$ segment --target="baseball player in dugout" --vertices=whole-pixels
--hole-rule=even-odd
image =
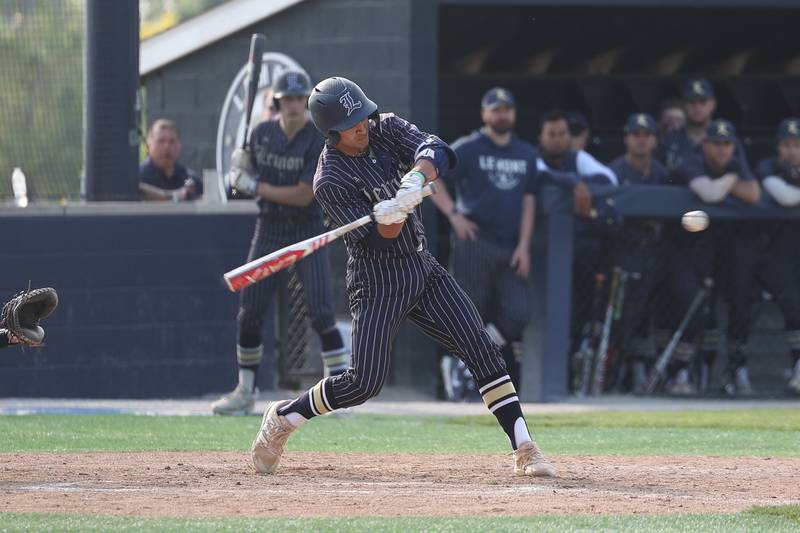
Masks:
[[[153,124],[147,134],[146,143],[148,151],[148,157],[140,166],[140,176],[139,191],[141,199],[147,201],[172,201],[177,202],[195,200],[203,196],[203,184],[193,171],[189,170],[178,162],[181,155],[182,147],[176,124],[168,119],[158,119]]]
[[[555,471],[530,436],[515,389],[498,348],[487,332],[472,301],[427,249],[420,208],[426,185],[456,166],[456,158],[451,148],[436,136],[425,133],[393,113],[378,114],[378,108],[353,81],[335,76],[318,83],[308,100],[313,122],[326,139],[314,180],[314,193],[326,214],[337,227],[370,214],[376,222],[352,231],[344,237],[348,255],[346,283],[353,320],[352,366],[345,373],[325,378],[296,399],[274,402],[266,409],[260,429],[251,447],[255,468],[262,473],[274,473],[289,435],[309,419],[335,410],[358,405],[379,393],[387,377],[393,341],[402,322],[407,318],[451,352],[464,360],[477,382],[483,400],[509,438],[515,457],[514,472],[520,475],[553,476]]]
[[[747,267],[756,237],[755,230],[749,221],[718,221],[704,232],[691,233],[676,229],[671,239],[672,243],[671,264],[666,268],[671,278],[671,294],[675,301],[672,307],[675,322],[670,329],[674,329],[705,279],[725,275],[725,280],[717,280],[718,294],[725,297],[729,304],[729,359],[723,382],[724,391],[732,395],[750,395],[752,391],[744,348],[748,330],[751,292],[742,288],[751,286],[751,274]],[[735,153],[738,142],[734,126],[726,120],[714,120],[709,125],[701,145],[701,155],[691,155],[674,174],[678,184],[687,186],[705,203],[719,203],[729,196],[747,203],[757,203],[760,198],[760,187],[747,166]],[[683,383],[690,377],[689,369],[695,355],[693,339],[705,325],[706,336],[716,329],[713,313],[709,313],[695,323],[676,350],[673,386],[693,393],[694,386],[684,388]],[[707,368],[701,372],[701,388],[705,388],[708,369],[712,368],[716,350],[704,340],[700,345],[703,351],[701,365]]]
[[[670,172],[677,172],[684,162],[692,156],[701,156],[702,144],[716,108],[717,103],[712,85],[707,79],[695,79],[686,81],[683,94],[686,116],[686,123],[684,127],[668,133],[662,138],[655,156],[665,165]],[[748,162],[742,143],[737,139],[735,143],[735,156],[748,166]]]
[[[577,342],[582,327],[589,319],[591,303],[585,295],[592,294],[595,272],[605,271],[608,255],[604,236],[598,229],[592,216],[605,207],[598,202],[596,206],[587,183],[618,185],[617,177],[611,170],[585,151],[574,151],[571,147],[572,141],[569,131],[569,115],[562,110],[546,111],[540,118],[537,166],[540,184],[551,183],[573,195],[575,212],[578,216],[575,222],[575,234],[571,326],[573,343]]]
[[[448,218],[453,231],[453,247],[451,257],[451,271],[456,281],[469,296],[486,323],[486,330],[500,347],[513,384],[519,389],[519,359],[523,331],[529,320],[528,297],[528,277],[531,265],[530,247],[534,230],[536,181],[536,151],[532,145],[519,139],[513,132],[516,121],[516,105],[512,92],[502,88],[492,88],[483,97],[481,104],[481,117],[484,127],[456,141],[452,146],[458,158],[458,167],[443,176],[455,192],[455,202],[444,186],[431,199]]]
[[[631,388],[634,393],[643,393],[647,385],[647,368],[655,359],[655,346],[649,340],[649,321],[653,310],[661,262],[661,249],[659,245],[663,227],[661,221],[652,219],[634,219],[626,221],[615,242],[614,263],[628,273],[625,302],[621,327],[619,344],[628,358],[628,367],[631,374]],[[642,185],[667,185],[670,173],[652,156],[657,144],[657,126],[654,116],[642,113],[636,113],[629,116],[624,127],[624,143],[627,151],[610,163],[610,167],[617,177],[621,186]]]
[[[252,132],[248,150],[238,149],[232,156],[232,170],[229,175],[229,184],[240,193],[257,198],[259,213],[248,257],[249,261],[325,231],[320,207],[313,197],[312,182],[324,141],[308,118],[306,109],[311,86],[310,80],[302,72],[288,71],[277,77],[272,88],[277,116],[260,123]],[[238,339],[236,350],[239,369],[239,383],[233,392],[222,397],[211,406],[215,414],[241,414],[252,410],[257,395],[256,375],[265,351],[273,353],[275,346],[264,346],[262,335],[264,323],[272,323],[277,285],[282,276],[272,276],[242,291],[237,319]],[[350,366],[350,354],[335,323],[330,267],[327,249],[323,248],[297,263],[295,268],[302,286],[312,326],[320,337],[325,375],[338,375]]]
[[[791,352],[791,371],[788,386],[793,393],[800,394],[800,289],[795,271],[798,265],[797,238],[798,222],[791,220],[763,221],[758,243],[760,248],[751,257],[754,275],[776,300],[783,313],[786,331],[785,336]],[[780,123],[776,135],[777,155],[763,160],[757,166],[756,173],[765,191],[782,207],[794,207],[800,205],[800,118],[787,118]]]

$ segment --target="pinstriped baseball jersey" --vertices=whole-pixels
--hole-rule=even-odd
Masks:
[[[388,375],[391,348],[400,325],[408,318],[429,336],[463,359],[477,379],[506,375],[506,369],[498,347],[488,336],[476,308],[450,275],[424,247],[425,237],[418,207],[407,219],[398,237],[388,247],[376,248],[369,237],[372,225],[354,231],[345,236],[348,251],[347,288],[353,320],[352,368],[344,374],[322,380],[310,393],[311,409],[314,415],[336,409],[360,404],[380,391]],[[373,204],[394,197],[402,175],[412,167],[421,146],[430,147],[441,154],[447,152],[451,167],[455,159],[449,157],[450,148],[437,137],[420,131],[415,126],[392,114],[381,114],[379,125],[371,124],[369,134],[369,153],[363,156],[349,156],[328,145],[323,150],[314,183],[315,194],[326,215],[337,225],[342,225],[372,212]]]
[[[314,193],[329,218],[337,225],[343,225],[372,212],[374,204],[394,197],[400,185],[400,179],[413,166],[416,149],[424,142],[434,140],[446,147],[444,142],[434,136],[422,132],[412,124],[392,114],[381,114],[379,127],[370,126],[370,152],[362,156],[351,157],[330,146],[324,146],[314,180]],[[408,255],[425,244],[424,228],[421,221],[421,214],[419,206],[408,218],[396,240],[386,250],[374,250],[363,240],[370,231],[370,226],[360,228],[346,235],[344,239],[351,257],[387,258]]]
[[[261,123],[254,129],[251,138],[253,164],[257,171],[259,181],[278,186],[291,186],[303,182],[312,185],[318,159],[324,143],[323,138],[309,120],[290,140],[280,126],[279,118],[275,118]],[[315,200],[308,207],[302,207],[285,205],[259,198],[258,203],[262,215],[293,217],[298,220],[302,217],[317,219],[321,217],[321,209]]]

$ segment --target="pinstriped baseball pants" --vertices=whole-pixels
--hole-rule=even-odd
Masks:
[[[385,382],[389,370],[391,348],[399,327],[408,318],[429,336],[462,359],[478,380],[506,373],[506,368],[498,347],[485,332],[482,321],[472,301],[449,274],[426,249],[405,257],[383,260],[351,258],[348,265],[347,285],[353,321],[352,342],[352,369],[341,375],[330,379],[333,398],[327,400],[333,409],[357,405],[378,394]]]
[[[319,333],[326,332],[335,326],[330,267],[327,249],[323,248],[298,262],[295,266],[297,275],[304,288],[304,295],[312,327]],[[262,345],[263,324],[271,320],[275,312],[276,291],[280,283],[287,284],[287,272],[280,272],[244,289],[241,293],[239,311],[237,316],[238,334],[238,344],[248,349]],[[248,256],[248,262],[252,260],[325,231],[321,222],[311,225],[291,225],[279,226],[268,224],[262,219],[258,220]],[[267,347],[267,352],[274,347]]]

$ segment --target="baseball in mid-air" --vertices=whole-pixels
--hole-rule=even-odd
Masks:
[[[690,232],[699,232],[705,230],[709,225],[709,217],[706,212],[700,210],[692,211],[685,213],[682,217],[681,222],[684,229]]]

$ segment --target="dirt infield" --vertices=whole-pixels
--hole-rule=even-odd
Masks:
[[[753,505],[800,503],[797,482],[800,459],[696,457],[552,457],[560,473],[557,479],[523,478],[511,476],[511,456],[467,455],[287,453],[277,476],[255,475],[246,453],[184,452],[0,454],[0,512],[58,512],[181,517],[236,516],[414,516],[677,513],[742,511]]]

